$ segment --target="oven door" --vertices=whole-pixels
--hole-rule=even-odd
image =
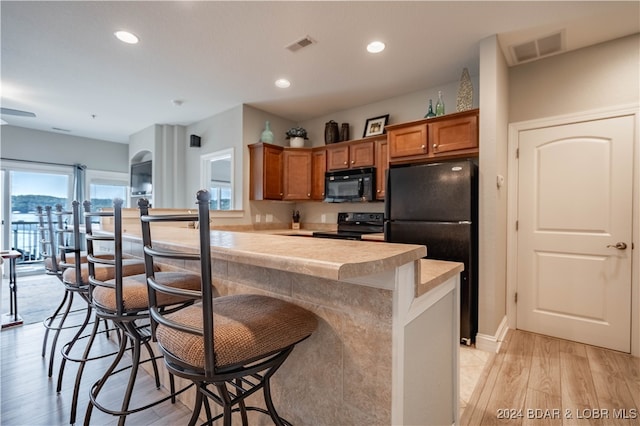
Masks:
[[[314,232],[311,236],[318,238],[343,239],[344,240],[361,240],[361,233],[353,232],[343,232],[339,231],[337,232]]]

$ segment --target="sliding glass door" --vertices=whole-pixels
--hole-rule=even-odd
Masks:
[[[42,269],[42,257],[38,227],[37,206],[51,206],[55,208],[56,204],[61,204],[65,210],[69,208],[72,197],[73,172],[71,167],[14,162],[2,162],[2,217],[3,221],[2,230],[2,249],[14,249],[22,252],[22,258],[18,259],[18,273],[24,273]]]

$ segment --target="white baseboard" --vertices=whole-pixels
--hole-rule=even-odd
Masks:
[[[483,350],[489,352],[497,353],[498,352],[506,334],[509,329],[507,323],[507,317],[505,316],[498,327],[498,328],[494,336],[478,333],[476,335],[475,344],[477,349]]]

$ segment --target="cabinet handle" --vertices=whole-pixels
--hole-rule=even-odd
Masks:
[[[356,162],[353,160],[351,160],[351,164],[354,164]]]
[[[378,188],[377,193],[380,193],[382,191],[379,189]]]
[[[421,148],[423,151],[426,150],[426,145],[421,145]]]
[[[349,163],[346,161],[342,164],[346,165]]]
[[[434,143],[433,146],[433,150],[436,151],[437,151],[438,145]]]
[[[309,193],[308,192],[307,197],[310,197],[312,195]]]

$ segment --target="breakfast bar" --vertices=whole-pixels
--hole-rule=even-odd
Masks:
[[[426,246],[366,241],[353,241],[213,230],[211,234],[213,285],[218,295],[257,293],[284,299],[309,309],[319,317],[319,327],[311,337],[298,345],[272,381],[273,398],[280,415],[295,425],[349,425],[456,424],[458,415],[459,279],[463,267],[461,263],[425,260]],[[155,245],[197,249],[199,233],[197,229],[164,227],[154,230]],[[138,227],[128,226],[124,233],[124,250],[130,254],[143,257]],[[198,264],[183,261],[162,266],[168,269],[198,270]],[[256,414],[250,424],[271,424],[269,419]],[[192,407],[193,394],[187,394],[182,401]]]

